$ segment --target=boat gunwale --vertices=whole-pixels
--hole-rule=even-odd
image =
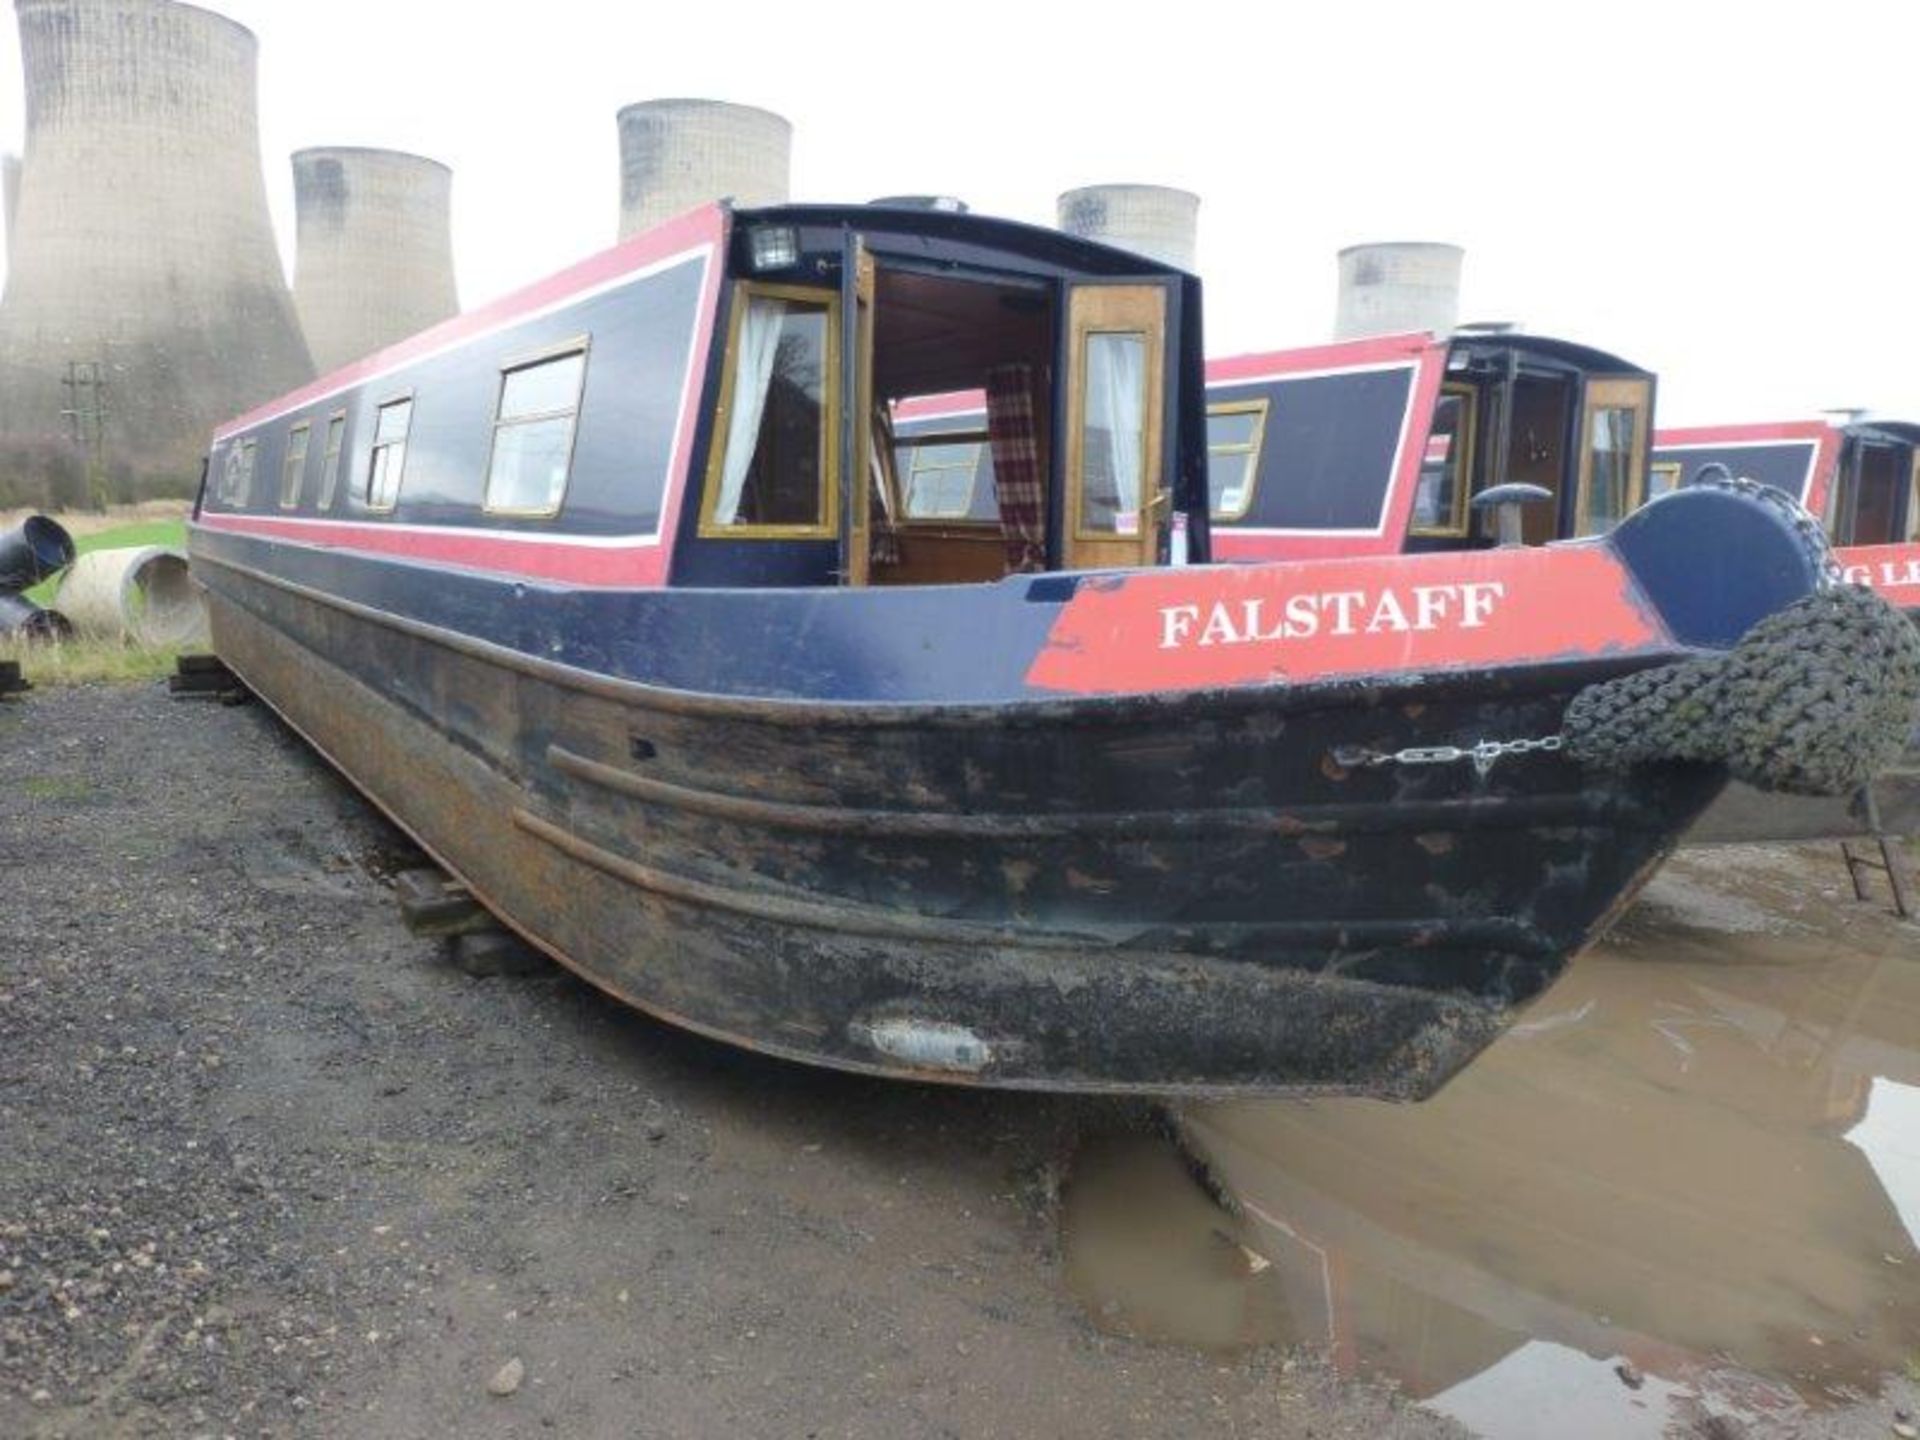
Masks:
[[[685,690],[585,669],[353,600],[229,557],[211,554],[190,543],[191,564],[216,566],[365,621],[582,693],[644,710],[790,726],[824,725],[851,728],[938,728],[1015,727],[1089,721],[1127,723],[1191,707],[1225,718],[1246,710],[1285,712],[1330,708],[1378,708],[1401,700],[1415,704],[1482,687],[1499,676],[1511,698],[1568,686],[1707,653],[1677,642],[1652,651],[1580,656],[1537,656],[1497,666],[1378,673],[1299,682],[1096,695],[1022,696],[990,701],[842,701],[763,695],[731,695]],[[376,563],[434,569],[396,557],[376,556]],[[298,546],[314,553],[327,553],[326,547]],[[195,526],[212,534],[236,533]]]

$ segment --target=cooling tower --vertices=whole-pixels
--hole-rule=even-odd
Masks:
[[[618,112],[621,159],[621,209],[619,233],[622,239],[705,203],[725,197],[742,207],[779,204],[788,200],[792,127],[786,119],[765,110],[704,99],[661,99],[627,106]]]
[[[1155,185],[1113,184],[1073,189],[1057,197],[1058,228],[1069,234],[1115,246],[1193,273],[1196,267],[1198,197],[1190,192]]]
[[[9,253],[11,253],[14,222],[17,205],[22,162],[19,156],[8,153],[0,156],[0,192],[4,202],[4,234]]]
[[[108,463],[139,478],[190,481],[215,423],[310,378],[312,371],[270,228],[257,130],[256,42],[250,31],[216,14],[167,0],[15,0],[25,73],[26,141],[5,296],[0,302],[0,445],[33,446],[65,434],[62,381],[70,362],[99,362],[106,384],[104,433]]]
[[[1457,326],[1463,250],[1455,245],[1425,242],[1394,242],[1354,245],[1338,252],[1339,287],[1334,339],[1343,339],[1415,331],[1449,332]]]
[[[326,372],[454,315],[459,310],[454,279],[450,213],[451,172],[439,162],[395,151],[346,147],[304,149],[292,155],[298,227],[293,301],[316,368]]]

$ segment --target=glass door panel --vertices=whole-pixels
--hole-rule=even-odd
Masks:
[[[1575,534],[1582,536],[1605,533],[1644,501],[1649,438],[1650,382],[1644,379],[1589,379],[1583,416]]]
[[[1164,479],[1166,294],[1159,285],[1085,285],[1074,288],[1069,303],[1069,349],[1067,450],[1067,521],[1063,552],[1068,569],[1155,564],[1171,509]]]

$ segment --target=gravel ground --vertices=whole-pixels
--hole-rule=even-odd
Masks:
[[[259,707],[175,702],[149,686],[44,691],[0,709],[0,1435],[787,1436],[1454,1435],[1454,1426],[1299,1358],[1264,1351],[1226,1359],[1097,1334],[1062,1288],[1053,1212],[1061,1164],[1080,1139],[1148,1124],[1143,1107],[924,1089],[780,1066],[652,1024],[550,968],[530,979],[471,979],[400,925],[385,878],[413,861],[404,842]]]

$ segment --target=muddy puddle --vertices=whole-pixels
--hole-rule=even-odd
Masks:
[[[1173,1117],[1178,1140],[1136,1136],[1093,1143],[1080,1155],[1063,1200],[1068,1280],[1098,1325],[1118,1333],[1221,1350],[1268,1343],[1321,1348],[1343,1372],[1393,1377],[1411,1397],[1485,1435],[1713,1433],[1714,1416],[1786,1422],[1875,1396],[1890,1376],[1920,1377],[1920,930],[1830,907],[1729,934],[1654,905],[1640,908],[1619,935],[1579,961],[1518,1026],[1433,1100],[1414,1107],[1354,1100],[1193,1105]]]

